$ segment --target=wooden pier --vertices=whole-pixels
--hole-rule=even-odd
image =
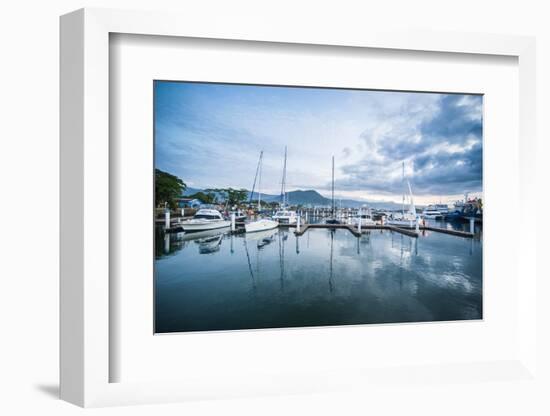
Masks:
[[[420,230],[425,230],[443,233],[462,237],[469,238],[473,238],[475,234],[473,233],[461,231],[442,228],[436,227],[424,226],[420,226]]]
[[[305,224],[300,226],[300,230],[296,230],[295,233],[296,236],[301,236],[308,230],[313,228],[330,229],[345,229],[351,232],[355,236],[360,238],[361,234],[356,228],[351,225],[345,224]],[[290,227],[297,227],[293,223]]]
[[[349,231],[356,237],[360,237],[362,234],[371,230],[386,230],[403,234],[416,239],[419,235],[415,229],[400,227],[389,225],[377,225],[361,226],[361,233],[356,226],[347,224],[304,224],[300,226],[300,230],[295,231],[295,236],[301,236],[310,229],[344,229]],[[419,226],[419,231],[424,231],[422,230],[437,232],[467,238],[473,238],[475,234],[467,232],[427,226]],[[295,228],[297,224],[293,224],[289,225],[285,225],[285,227],[290,227]]]
[[[294,231],[296,236],[302,236],[310,229],[344,229],[349,231],[356,237],[360,237],[362,234],[371,230],[386,230],[399,233],[414,238],[418,237],[420,231],[429,231],[447,234],[465,238],[473,238],[476,234],[468,232],[423,225],[419,225],[418,232],[416,228],[400,227],[384,224],[368,225],[362,226],[360,231],[356,225],[348,224],[342,224],[308,223],[304,224],[302,223],[299,230]],[[179,218],[169,219],[170,223],[170,227],[163,230],[167,233],[176,233],[184,231],[181,224],[183,218]],[[244,226],[239,224],[231,232],[235,234],[239,234],[244,232]],[[279,227],[284,228],[297,228],[297,224],[280,224]],[[165,222],[157,218],[156,223],[159,225]]]
[[[361,231],[359,231],[357,227],[353,225],[347,224],[306,224],[301,226],[299,232],[298,230],[294,231],[296,236],[301,236],[310,229],[344,229],[350,231],[355,237],[359,237],[365,232],[372,230],[388,230],[397,232],[415,238],[419,235],[413,230],[391,226],[385,225],[374,225],[361,227]],[[296,227],[296,225],[294,224],[289,227]]]

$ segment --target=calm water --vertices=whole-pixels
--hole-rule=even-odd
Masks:
[[[473,240],[428,231],[417,239],[386,231],[372,231],[358,239],[346,230],[311,229],[299,238],[290,230],[280,229],[261,233],[233,235],[217,231],[192,235],[157,236],[155,311],[156,333],[172,332],[308,326],[480,319],[482,315],[482,243],[479,238]]]

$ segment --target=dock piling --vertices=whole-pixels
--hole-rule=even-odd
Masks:
[[[234,232],[236,228],[235,213],[233,213],[235,212],[231,213],[231,231]]]
[[[300,214],[299,216],[298,214],[297,219],[296,228],[297,232],[300,232],[301,218]]]
[[[474,218],[470,218],[469,221],[470,219],[470,233],[473,234],[474,234]]]
[[[165,210],[165,230],[171,229],[170,228],[171,225],[170,220],[170,211],[167,207]]]

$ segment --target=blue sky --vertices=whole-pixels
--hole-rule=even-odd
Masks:
[[[363,200],[387,200],[400,201],[403,188],[401,166],[405,161],[405,172],[411,183],[416,200],[421,203],[448,202],[462,197],[465,192],[481,196],[482,186],[482,97],[477,95],[417,93],[356,90],[257,86],[156,81],[155,87],[155,163],[157,168],[179,176],[189,186],[198,188],[219,187],[251,188],[260,150],[264,151],[262,192],[279,194],[281,180],[284,146],[288,146],[287,176],[287,190],[314,189],[326,196],[330,194],[331,171],[331,156],[336,156],[335,191],[339,197]]]

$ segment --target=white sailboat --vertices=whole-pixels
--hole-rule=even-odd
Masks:
[[[406,190],[404,189],[402,202],[403,204],[401,213],[392,213],[386,222],[389,225],[400,227],[415,228],[417,220],[416,209],[414,203],[413,197],[412,190],[409,180],[405,178],[404,169],[404,163],[403,161],[402,174],[402,180],[404,185],[407,184],[409,195],[409,207],[407,211],[405,209],[405,194]]]
[[[284,160],[283,169],[283,173],[281,185],[281,203],[280,208],[272,217],[272,219],[277,221],[280,224],[287,225],[292,224],[296,224],[297,220],[297,215],[295,211],[289,210],[287,206],[288,204],[286,192],[286,176],[287,154],[287,147],[285,146]]]
[[[247,233],[254,232],[269,230],[278,227],[278,222],[271,219],[265,218],[260,218],[245,224],[245,230]],[[263,152],[261,150],[257,169],[258,189],[258,215],[260,215],[261,209],[261,182],[262,166]],[[253,188],[254,191],[254,185]]]

